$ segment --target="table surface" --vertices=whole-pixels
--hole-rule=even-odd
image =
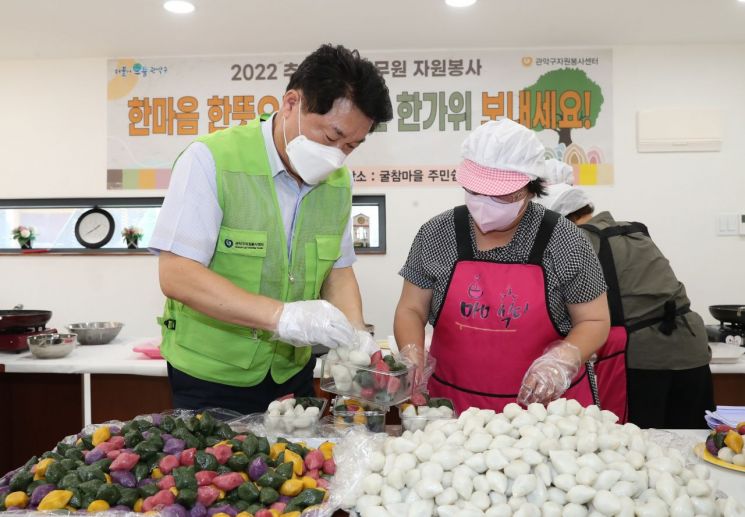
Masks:
[[[710,367],[712,374],[745,374],[745,354],[739,357],[737,361],[724,363],[725,362],[711,362]],[[728,348],[734,346],[721,343],[709,343],[710,347],[714,350],[718,347]]]
[[[4,364],[6,373],[26,373],[123,374],[153,376],[167,376],[166,361],[149,359],[131,349],[136,346],[152,346],[159,343],[159,338],[118,338],[107,345],[78,345],[68,356],[58,359],[39,359],[35,357],[28,351],[18,354],[4,353],[0,355],[0,364]]]
[[[39,359],[35,357],[28,351],[21,353],[0,352],[0,365],[4,365],[5,372],[12,373],[59,373],[82,374],[119,374],[167,377],[166,360],[148,358],[142,354],[133,351],[133,347],[140,346],[155,346],[160,342],[160,338],[118,338],[108,344],[104,345],[79,345],[66,357],[59,359]],[[319,361],[314,372],[315,377],[320,377],[320,363]]]
[[[0,365],[4,365],[6,372],[25,373],[122,374],[156,376],[167,376],[166,364],[164,360],[153,360],[131,350],[136,346],[153,346],[159,344],[160,338],[128,338],[116,338],[111,344],[94,346],[90,345],[80,345],[67,357],[59,359],[37,359],[29,352],[17,353],[0,352]],[[712,363],[710,367],[713,374],[745,374],[745,354],[734,363]],[[320,361],[316,366],[314,373],[315,378],[320,377]]]

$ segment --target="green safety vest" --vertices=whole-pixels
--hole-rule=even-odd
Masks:
[[[341,242],[351,214],[351,183],[348,168],[342,167],[304,196],[298,208],[289,259],[285,230],[259,120],[244,125],[230,128],[196,139],[209,147],[215,162],[218,198],[223,215],[216,248],[208,268],[246,291],[286,302],[319,299],[322,285],[341,253]],[[240,387],[253,386],[261,382],[270,370],[273,381],[282,384],[299,372],[311,358],[311,347],[295,347],[271,339],[272,332],[244,327],[214,319],[172,299],[167,299],[161,323],[162,335],[161,353],[173,367],[199,379]]]

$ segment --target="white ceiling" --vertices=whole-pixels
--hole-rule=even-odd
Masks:
[[[0,0],[0,59],[110,57],[305,52],[324,42],[340,43],[363,50],[508,47],[579,46],[602,46],[632,44],[699,43],[745,43],[745,3],[731,0],[479,0],[475,7],[454,9],[437,0],[194,0],[198,10],[187,16],[174,15],[162,10],[162,0]]]

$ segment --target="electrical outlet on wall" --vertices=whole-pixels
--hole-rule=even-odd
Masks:
[[[733,236],[745,232],[745,223],[742,222],[745,215],[734,213],[723,213],[718,215],[717,222],[717,235],[722,236]]]

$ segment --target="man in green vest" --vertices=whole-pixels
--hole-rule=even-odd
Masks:
[[[351,234],[351,175],[342,162],[379,124],[392,119],[392,108],[386,83],[372,63],[342,46],[323,45],[304,60],[290,79],[279,110],[275,115],[200,137],[181,154],[174,165],[171,181],[150,246],[159,256],[160,286],[167,298],[161,322],[163,339],[160,351],[166,359],[175,408],[225,407],[242,413],[263,412],[271,401],[283,395],[313,396],[313,372],[310,345],[358,347],[371,354],[376,347],[370,335],[358,329],[364,328],[360,292],[352,266],[355,259]]]

